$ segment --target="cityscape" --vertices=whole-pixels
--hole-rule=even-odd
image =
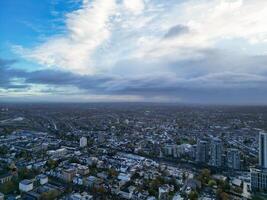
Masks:
[[[265,199],[264,192],[267,188],[267,132],[266,134],[267,107],[255,106],[214,106],[138,103],[108,103],[94,104],[1,104],[0,126],[1,136],[0,140],[1,146],[0,150],[1,168],[0,183],[1,199],[68,199],[72,200],[85,199],[174,199]]]
[[[0,0],[0,200],[267,200],[267,0]]]

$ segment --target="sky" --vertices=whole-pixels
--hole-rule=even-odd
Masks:
[[[107,0],[8,0],[0,2],[0,101],[40,102],[159,102],[182,103],[226,104],[267,104],[267,0]]]

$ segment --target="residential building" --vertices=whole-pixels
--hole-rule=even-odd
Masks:
[[[267,191],[267,170],[265,169],[256,168],[252,168],[250,169],[251,179],[251,187],[252,191]]]
[[[267,132],[263,131],[262,130],[259,134],[259,166],[262,168],[267,168]]]
[[[26,179],[22,180],[19,184],[19,190],[23,192],[28,192],[32,190],[33,190],[33,181]]]
[[[38,182],[42,185],[46,184],[47,182],[48,184],[48,176],[44,175],[45,174],[41,174],[37,176],[36,179],[40,181]]]
[[[206,163],[208,162],[208,142],[204,140],[198,140],[197,145],[196,160],[197,162]]]
[[[63,180],[65,180],[67,182],[72,182],[74,175],[75,177],[76,171],[75,169],[67,169],[62,171],[62,176]]]
[[[230,148],[232,149],[228,149],[227,152],[227,167],[231,169],[239,170],[240,168],[240,154],[238,149],[236,149]]]
[[[211,158],[210,163],[212,166],[219,167],[222,165],[222,149],[223,149],[222,145],[222,141],[218,138],[213,138],[211,144]]]
[[[0,184],[3,184],[9,181],[11,181],[12,177],[12,174],[8,173],[6,174],[0,175]]]

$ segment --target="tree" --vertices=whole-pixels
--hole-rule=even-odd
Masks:
[[[109,176],[113,178],[114,178],[118,176],[118,172],[114,169],[112,168],[111,167],[108,171]]]
[[[31,179],[35,177],[36,173],[36,171],[25,168],[21,169],[18,171],[19,178],[22,179]]]
[[[52,200],[56,199],[57,196],[59,196],[59,192],[56,190],[52,190],[47,192],[46,192],[42,194],[40,199],[43,200]]]
[[[46,165],[49,169],[53,169],[57,167],[58,166],[58,162],[56,160],[50,159],[49,159],[46,164]]]
[[[187,177],[184,171],[182,175],[182,180],[185,181]]]
[[[69,163],[76,163],[80,164],[80,160],[76,157],[73,157],[69,159]]]
[[[210,182],[211,177],[211,173],[209,169],[203,169],[201,172],[199,177],[198,178],[201,182],[203,185],[208,184],[209,180]]]
[[[0,147],[0,155],[4,155],[8,153],[8,148],[7,147],[3,145],[3,146]]]
[[[209,180],[208,185],[210,187],[212,187],[216,185],[216,181],[213,180]]]
[[[0,191],[5,194],[10,194],[10,193],[18,190],[18,183],[14,180],[10,180],[12,181],[9,181],[5,183],[0,185]]]
[[[217,198],[221,200],[229,200],[229,195],[220,188],[217,190]]]
[[[198,198],[198,193],[195,191],[191,191],[188,196],[189,199],[192,200],[197,200]]]
[[[219,180],[217,183],[217,184],[219,187],[220,188],[224,191],[226,191],[230,190],[230,185],[228,181],[227,180],[223,181],[225,180]]]

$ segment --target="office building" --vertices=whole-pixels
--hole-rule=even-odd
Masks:
[[[212,166],[219,167],[222,165],[222,149],[223,151],[222,141],[218,138],[213,138],[211,142],[211,158],[210,163]]]
[[[208,146],[208,142],[204,140],[198,140],[197,145],[196,160],[198,162],[203,163],[207,163],[208,161],[208,151],[209,153]]]
[[[236,149],[230,148],[232,149],[228,149],[227,152],[227,167],[231,169],[238,170],[240,169],[240,154],[238,149]]]
[[[254,191],[267,191],[267,157],[266,159],[267,153],[267,148],[266,150],[267,144],[267,133],[262,131],[259,134],[259,166],[256,168],[251,168],[250,170],[251,186],[251,190]]]
[[[267,132],[261,131],[259,134],[259,166],[262,168],[267,168]]]

